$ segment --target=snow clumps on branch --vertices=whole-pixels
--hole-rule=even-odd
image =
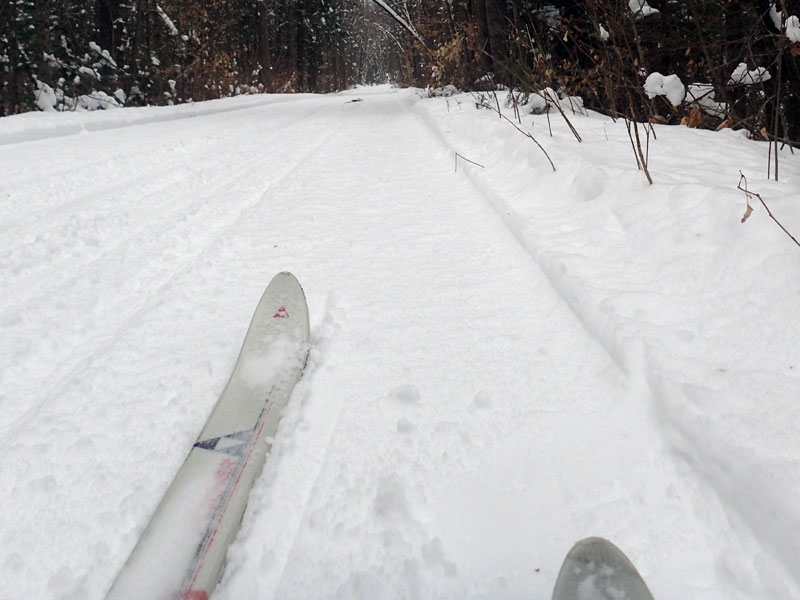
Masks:
[[[648,4],[647,0],[629,0],[629,6],[630,10],[634,13],[637,18],[646,17],[660,12],[659,10],[652,7]]]
[[[114,68],[118,68],[118,66],[107,50],[103,49],[94,41],[90,41],[88,45],[92,50]]]
[[[749,85],[766,82],[771,79],[771,75],[767,69],[763,67],[758,67],[753,70],[748,70],[746,63],[739,63],[739,64],[730,76],[729,83],[736,85]]]
[[[787,18],[786,22],[786,26],[785,33],[787,37],[791,42],[796,43],[800,43],[800,18],[796,15],[792,15]]]
[[[156,10],[158,14],[169,31],[171,36],[176,36],[180,33],[172,20],[163,9],[160,5],[156,4]]]
[[[657,72],[649,74],[644,84],[644,89],[648,97],[652,99],[657,96],[665,96],[672,106],[677,106],[681,104],[685,98],[686,92],[684,85],[676,74],[665,76]]]
[[[701,109],[707,114],[717,117],[724,118],[728,110],[727,104],[716,101],[714,88],[712,84],[704,83],[695,83],[688,86],[685,102],[690,106],[695,106]]]
[[[775,4],[770,4],[769,16],[776,29],[783,31],[788,39],[793,43],[800,43],[800,18],[796,15],[791,15],[787,17],[785,23],[783,20],[783,13],[779,10]]]

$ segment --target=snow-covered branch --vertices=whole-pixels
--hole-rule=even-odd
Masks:
[[[372,1],[385,11],[394,20],[398,23],[418,41],[425,47],[425,43],[421,36],[409,21],[401,16],[383,0],[374,0]]]
[[[180,33],[172,20],[166,13],[160,5],[156,4],[156,10],[158,14],[162,20],[172,36],[176,36]]]

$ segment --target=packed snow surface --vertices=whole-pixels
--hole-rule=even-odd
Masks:
[[[102,599],[211,411],[229,376],[257,300],[275,272],[292,270],[304,286],[310,308],[313,346],[303,378],[292,396],[264,473],[257,482],[215,600],[359,598],[549,599],[563,556],[577,539],[604,535],[629,554],[657,599],[750,600],[800,599],[800,250],[754,198],[748,220],[739,171],[789,231],[800,234],[800,156],[782,150],[779,182],[767,179],[767,147],[732,131],[713,132],[656,126],[648,144],[652,187],[638,171],[625,125],[593,113],[566,115],[584,140],[579,144],[560,114],[522,115],[521,124],[553,158],[555,173],[537,145],[469,95],[428,99],[413,91],[385,87],[325,96],[255,96],[184,107],[132,109],[86,114],[32,114],[0,119],[0,594],[10,599]]]

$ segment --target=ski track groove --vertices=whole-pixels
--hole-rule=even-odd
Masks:
[[[148,300],[125,319],[113,331],[106,334],[106,338],[100,345],[95,347],[52,385],[48,389],[38,400],[34,402],[21,414],[0,430],[0,435],[4,436],[7,442],[15,441],[22,433],[23,428],[43,407],[64,395],[69,381],[86,371],[97,357],[105,354],[118,342],[120,335],[158,303],[156,300]],[[159,292],[171,286],[222,241],[227,233],[233,230],[245,217],[247,213],[256,207],[268,197],[270,191],[289,177],[311,156],[317,152],[339,131],[340,127],[331,130],[313,147],[299,158],[281,175],[272,181],[258,196],[257,200],[243,207],[237,216],[223,228],[219,229],[219,233],[205,245],[166,280],[147,292],[151,297],[160,298]]]
[[[591,319],[581,307],[569,297],[574,295],[560,284],[552,272],[540,259],[541,252],[529,242],[523,231],[525,218],[511,208],[507,202],[489,190],[471,174],[470,169],[465,167],[462,172],[476,193],[499,219],[517,244],[529,256],[532,263],[543,276],[555,293],[564,303],[593,341],[597,343],[629,380],[633,374],[631,366],[625,356],[624,350],[609,344],[601,333],[593,324]],[[441,130],[433,123],[428,115],[408,102],[399,101],[430,133],[449,153],[456,153],[455,148],[449,143]]]
[[[334,410],[335,412],[334,418],[329,421],[330,424],[325,442],[322,446],[322,451],[318,453],[313,476],[305,492],[301,510],[291,529],[292,533],[291,541],[287,546],[287,550],[282,558],[279,574],[276,578],[276,583],[274,591],[279,591],[285,576],[289,560],[297,546],[301,525],[309,514],[309,509],[314,492],[317,487],[336,429],[341,417],[344,399],[340,399]],[[327,348],[331,343],[338,330],[338,321],[335,316],[336,309],[335,302],[329,295],[320,329],[324,331],[330,329],[330,333],[322,333],[319,338],[314,340],[314,344],[325,345],[325,350],[322,354],[323,359],[321,364],[324,364],[327,353]],[[309,380],[313,380],[314,373],[320,365],[315,365],[315,369],[311,372]]]
[[[245,166],[236,170],[233,175],[226,178],[224,182],[209,189],[203,187],[203,182],[197,182],[196,186],[202,193],[182,193],[182,197],[191,197],[196,199],[175,207],[164,220],[167,225],[158,229],[155,236],[150,235],[151,224],[142,223],[127,236],[118,240],[100,255],[83,264],[83,271],[68,279],[53,283],[53,279],[47,279],[47,285],[29,294],[15,304],[5,308],[0,313],[0,317],[23,306],[28,307],[32,299],[49,300],[44,297],[47,293],[71,284],[85,276],[85,272],[102,261],[119,253],[127,243],[140,237],[143,232],[148,233],[148,238],[161,235],[174,228],[172,218],[187,212],[192,213],[192,208],[206,206],[204,199],[218,191],[226,189],[231,182],[236,182],[242,174],[249,172],[254,165],[260,164],[264,157],[255,157],[246,161]],[[154,174],[139,175],[130,179],[126,183],[144,180],[162,181],[161,177],[164,173],[175,174],[166,185],[154,186],[151,191],[144,196],[131,197],[126,203],[132,204],[166,197],[165,190],[175,186],[179,186],[196,172],[202,172],[201,168],[192,165],[194,156],[189,154],[186,159],[189,163],[182,168],[191,173],[178,175],[174,167],[158,171]],[[296,127],[300,123],[319,114],[318,109],[298,119],[287,123],[280,130]],[[88,196],[82,196],[68,202],[69,206],[87,203]],[[30,286],[23,282],[15,282],[17,288],[29,290]],[[62,205],[55,209],[54,214],[60,214],[69,208]],[[18,247],[32,246],[37,242],[31,242]],[[36,225],[35,218],[25,225]],[[109,212],[105,217],[113,218],[113,212]],[[206,143],[198,145],[199,151]],[[55,219],[54,223],[59,224],[61,220]],[[217,161],[209,160],[212,165]],[[40,276],[34,279],[41,280]],[[147,144],[140,147],[146,148]]]
[[[609,317],[574,299],[579,297],[579,290],[563,283],[549,263],[540,259],[541,253],[531,242],[533,235],[525,235],[524,226],[525,218],[513,209],[508,202],[490,190],[465,168],[466,176],[532,259],[587,332],[604,350],[628,378],[631,389],[637,391],[639,397],[646,400],[651,410],[657,410],[662,417],[666,417],[667,423],[661,422],[648,414],[648,420],[663,446],[670,451],[666,454],[672,462],[685,465],[694,476],[695,481],[704,488],[714,497],[728,519],[733,515],[745,523],[765,553],[787,567],[787,571],[791,573],[794,565],[774,549],[767,536],[762,534],[763,524],[753,523],[745,503],[733,504],[727,499],[731,494],[726,492],[726,485],[712,470],[704,469],[701,463],[690,453],[699,449],[705,458],[717,464],[716,472],[728,472],[724,459],[710,454],[698,444],[692,442],[694,435],[673,414],[662,395],[656,391],[653,379],[653,367],[647,358],[647,343],[641,338],[624,337],[619,341],[620,329],[619,324],[612,321],[606,326],[607,332],[598,324]],[[674,428],[687,447],[682,448],[667,431],[668,427]],[[446,141],[442,132],[433,131],[452,151],[456,151]],[[427,121],[424,116],[423,121],[433,128]],[[615,338],[614,343],[608,338]]]
[[[61,129],[28,129],[25,133],[25,139],[15,139],[15,134],[6,134],[9,140],[0,135],[0,147],[50,140],[77,135],[98,133],[114,130],[185,120],[196,119],[252,109],[255,110],[297,101],[297,98],[288,97],[279,99],[271,98],[265,100],[261,99],[240,106],[211,108],[202,109],[198,112],[192,112],[192,108],[196,106],[196,102],[179,106],[192,107],[177,111],[170,115],[156,117],[150,116],[134,118],[129,121],[112,121],[104,122],[100,120],[96,123],[77,123],[69,124]]]
[[[67,200],[58,206],[46,208],[20,219],[7,221],[0,228],[0,234],[4,234],[9,231],[20,229],[39,228],[43,219],[48,219],[57,223],[61,221],[61,215],[76,206],[84,204],[87,200],[87,196],[80,196],[75,198]],[[98,190],[94,190],[92,195],[111,194],[121,187],[126,187],[144,179],[140,174],[121,181],[116,181]],[[156,178],[156,180],[161,181],[172,175],[177,183],[182,177],[174,166],[163,168],[154,172],[148,173],[148,179]],[[73,169],[65,169],[64,172],[69,172]],[[61,177],[59,173],[52,178]],[[19,184],[23,187],[27,184]]]
[[[11,304],[0,311],[0,317],[18,310],[22,307],[29,309],[34,301],[49,302],[53,296],[52,292],[72,285],[86,276],[87,272],[97,272],[95,267],[124,252],[126,244],[142,236],[142,232],[150,234],[152,224],[143,223],[128,235],[111,244],[102,254],[83,263],[76,275],[62,280],[47,279],[45,285],[23,297],[15,304]],[[253,158],[245,163],[245,167],[237,169],[232,176],[227,177],[223,182],[210,189],[203,189],[201,194],[183,192],[182,197],[196,198],[187,204],[181,204],[168,213],[166,220],[159,215],[159,221],[164,221],[165,225],[157,228],[155,235],[147,235],[148,238],[157,237],[179,229],[175,223],[184,223],[195,217],[195,207],[210,207],[207,197],[227,188],[230,183],[236,181],[243,174],[251,171],[253,167],[261,164],[261,158]],[[140,203],[145,199],[157,199],[165,197],[164,191],[172,186],[180,185],[186,177],[179,177],[166,185],[157,187],[145,196],[130,199],[128,203]],[[320,110],[316,110],[311,113],[288,123],[282,129],[295,126],[299,123],[318,114]],[[24,280],[15,282],[17,288],[29,290],[31,286],[27,285]],[[173,219],[188,212],[189,216],[185,218]],[[72,202],[86,202],[86,196]],[[52,270],[59,266],[51,263],[48,267]],[[190,155],[186,160],[193,161]],[[109,213],[108,218],[112,217],[114,213]],[[202,187],[201,181],[197,186]],[[167,171],[174,172],[174,168]]]
[[[314,474],[302,501],[302,510],[298,513],[299,517],[291,527],[291,541],[287,544],[287,548],[281,559],[280,570],[275,579],[275,585],[271,593],[276,594],[280,591],[293,555],[298,547],[302,523],[307,522],[312,498],[315,494],[335,432],[336,426],[341,417],[344,402],[340,402],[336,409],[335,421],[330,429],[323,450],[315,464]],[[556,294],[564,303],[592,340],[598,343],[603,350],[622,373],[628,375],[626,366],[603,342],[602,338],[597,337],[557,286],[538,262],[537,258],[525,244],[520,234],[510,224],[514,221],[506,220],[482,188],[481,189],[470,175],[467,180],[476,197],[482,200],[492,212],[496,213],[517,244],[521,246],[531,261],[535,265]],[[433,138],[444,144],[448,151],[453,152],[453,148],[417,113],[405,98],[394,96],[393,100],[402,107],[403,111],[411,117],[414,122],[420,122],[423,126],[423,130],[432,135]],[[516,212],[510,214],[516,217]]]
[[[661,393],[656,390],[659,383],[653,380],[653,367],[648,359],[647,344],[643,339],[625,336],[618,321],[579,301],[580,290],[564,282],[547,260],[542,260],[542,250],[534,246],[535,234],[525,230],[526,218],[512,208],[510,204],[480,180],[467,164],[462,171],[472,186],[503,223],[591,338],[597,343],[626,376],[630,390],[637,393],[638,399],[646,401],[651,410],[646,418],[661,444],[670,451],[665,455],[674,463],[684,464],[694,476],[695,481],[712,495],[728,519],[734,522],[739,518],[748,527],[764,552],[778,562],[785,565],[791,574],[794,565],[771,545],[762,533],[760,523],[753,523],[748,511],[728,501],[724,482],[720,483],[712,470],[704,470],[701,462],[691,455],[691,450],[697,450],[700,445],[691,441],[694,435],[672,413]],[[405,102],[406,108],[416,116],[450,153],[456,152],[431,116],[410,102]],[[716,463],[718,472],[727,472],[727,463],[718,456],[708,455],[707,450],[700,448],[704,456]],[[668,427],[674,428],[687,447],[682,449],[667,432]],[[668,423],[658,421],[651,413],[656,409]]]
[[[121,254],[125,254],[125,248],[128,243],[141,237],[143,233],[147,233],[149,238],[157,238],[171,231],[177,231],[186,219],[176,218],[186,213],[194,214],[193,209],[208,206],[207,197],[227,188],[230,183],[237,181],[241,175],[248,172],[262,161],[258,158],[254,158],[246,162],[244,167],[234,171],[234,175],[227,178],[221,183],[211,188],[204,189],[202,196],[191,194],[194,200],[190,200],[188,204],[177,205],[170,211],[164,214],[162,226],[153,227],[151,223],[142,223],[125,237],[119,239],[107,247],[102,254],[82,264],[76,275],[60,281],[47,280],[48,285],[22,298],[18,303],[7,308],[0,315],[17,310],[23,306],[28,307],[36,301],[43,302],[49,301],[52,291],[70,286],[86,276],[87,272],[97,272],[94,267],[105,263]],[[140,201],[164,197],[166,190],[173,186],[178,186],[185,181],[186,177],[179,177],[168,185],[158,188],[142,197]],[[29,289],[27,285],[19,285],[20,288]],[[190,196],[184,193],[183,197]]]
[[[101,134],[116,129],[127,129],[190,119],[199,119],[232,112],[239,112],[251,109],[255,111],[267,111],[274,107],[281,107],[287,103],[300,105],[306,98],[288,98],[275,101],[261,102],[225,110],[216,110],[195,115],[186,115],[169,118],[121,124],[115,127],[103,127],[95,129],[83,129],[72,133],[5,144],[8,146],[19,143],[31,143],[44,142],[71,135],[88,135]],[[5,221],[0,228],[0,234],[21,225],[36,225],[40,217],[49,217],[62,212],[83,199],[73,199],[53,208],[48,208],[40,211],[23,223],[21,218],[15,221]],[[31,167],[25,172],[17,173],[15,178],[4,181],[0,188],[0,193],[6,184],[17,189],[28,186],[29,182],[38,180],[37,167]],[[152,143],[148,142],[138,143],[134,150],[126,148],[125,155],[120,154],[114,156],[122,161],[129,156],[135,156],[138,151],[144,152],[152,149]],[[50,180],[61,179],[62,175],[75,173],[74,164],[48,172]],[[141,179],[141,175],[107,186],[111,190]],[[167,162],[167,166],[153,174],[159,177],[174,172],[174,164]],[[229,133],[228,120],[218,125],[220,133]],[[298,121],[292,121],[285,124],[281,129],[292,127]],[[198,150],[207,144],[205,140],[196,142]],[[311,113],[304,118],[319,114],[319,109],[313,108]],[[0,154],[4,149],[4,144],[0,140]]]

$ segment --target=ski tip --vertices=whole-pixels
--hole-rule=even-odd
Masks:
[[[269,320],[280,324],[284,331],[300,326],[301,337],[307,341],[310,334],[308,308],[304,290],[295,275],[288,271],[281,271],[273,277],[264,292],[251,322],[251,327],[256,323],[262,323]]]
[[[622,598],[629,600],[654,600],[651,592],[631,561],[618,547],[608,540],[600,537],[589,537],[576,543],[568,553],[559,572],[551,600],[611,600]]]
[[[302,286],[296,276],[289,271],[281,271],[274,276],[269,283],[266,290],[278,290],[287,292],[294,290],[301,292],[304,299],[305,295]]]
[[[267,287],[267,289],[280,289],[289,290],[294,289],[299,290],[304,299],[306,297],[302,286],[296,276],[291,271],[281,271],[274,276]]]
[[[281,271],[274,276],[272,281],[283,279],[290,279],[300,284],[296,277],[292,272],[288,271]]]

